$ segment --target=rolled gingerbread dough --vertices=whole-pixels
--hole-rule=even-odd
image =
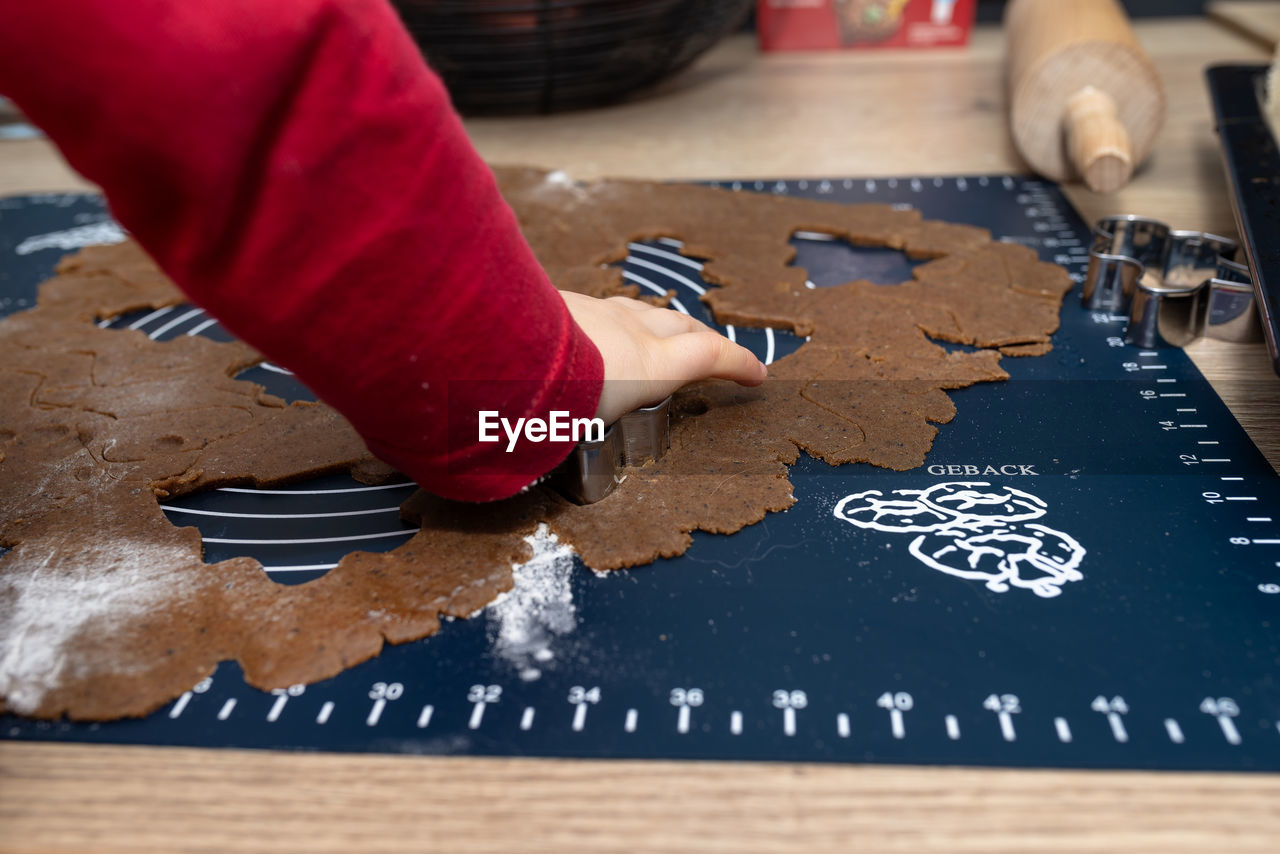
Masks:
[[[465,618],[511,587],[513,565],[529,557],[525,538],[543,522],[596,570],[636,566],[686,551],[694,529],[728,535],[794,503],[787,470],[802,450],[832,465],[861,461],[902,471],[922,464],[939,424],[956,415],[946,390],[1005,378],[1000,356],[1046,353],[1069,276],[1023,247],[995,242],[980,228],[923,220],[916,211],[633,181],[574,182],[560,174],[513,167],[496,175],[540,261],[559,287],[596,295],[633,293],[617,267],[632,240],[681,239],[685,255],[703,260],[708,303],[719,322],[787,329],[810,340],[771,368],[770,380],[753,390],[713,381],[677,393],[668,455],[635,471],[604,501],[579,507],[540,487],[496,505],[461,505],[418,493],[401,510],[422,530],[389,554],[352,553],[324,577],[301,586],[278,586],[249,557],[205,565],[197,529],[173,527],[156,500],[231,484],[273,485],[338,470],[370,480],[387,476],[343,419],[325,405],[287,404],[234,375],[260,358],[246,346],[184,336],[161,344],[133,331],[98,328],[97,319],[181,302],[180,294],[134,243],[87,249],[65,259],[40,289],[37,307],[0,322],[0,547],[0,709],[43,718],[106,719],[147,714],[210,674],[221,660],[238,660],[249,683],[267,689],[320,680],[378,654],[383,644],[416,640],[437,632],[441,615]],[[788,241],[797,230],[823,232],[861,246],[890,247],[928,261],[895,288],[860,281],[811,290]],[[948,353],[936,340],[979,348]]]

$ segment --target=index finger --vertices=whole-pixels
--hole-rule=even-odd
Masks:
[[[687,382],[710,378],[731,380],[748,386],[761,384],[767,375],[767,368],[753,353],[705,326],[702,330],[683,333],[663,339],[662,343],[668,376]]]

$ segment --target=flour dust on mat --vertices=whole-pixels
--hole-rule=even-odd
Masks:
[[[168,550],[150,545],[144,550],[127,541],[86,542],[83,552],[56,554],[29,574],[10,573],[0,576],[0,692],[13,712],[29,714],[39,708],[46,694],[104,665],[110,668],[110,660],[87,663],[82,659],[89,645],[75,643],[85,633],[108,637],[139,619],[155,606],[171,607],[182,594],[171,567],[187,558],[181,549]],[[68,656],[69,646],[77,648],[76,656]]]
[[[551,533],[546,524],[540,524],[535,533],[525,538],[533,549],[533,557],[524,564],[513,566],[514,587],[494,601],[485,611],[488,624],[488,635],[493,653],[513,666],[523,681],[534,681],[541,677],[543,668],[556,659],[552,646],[557,639],[574,631],[578,622],[571,586],[575,552]]]

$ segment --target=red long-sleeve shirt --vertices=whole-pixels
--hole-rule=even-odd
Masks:
[[[573,320],[521,235],[488,170],[469,143],[439,80],[430,72],[386,0],[0,0],[0,87],[57,143],[73,167],[103,187],[114,214],[187,294],[237,335],[294,374],[350,420],[374,453],[436,494],[472,500],[495,499],[515,492],[567,455],[571,442],[521,443],[512,454],[504,442],[478,443],[477,412],[494,409],[513,420],[563,410],[578,418],[594,415],[604,371],[599,353]]]

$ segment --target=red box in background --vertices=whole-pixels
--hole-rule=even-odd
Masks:
[[[977,0],[758,0],[756,22],[759,45],[762,50],[801,50],[882,47],[936,47],[965,45],[968,41],[975,14]]]

